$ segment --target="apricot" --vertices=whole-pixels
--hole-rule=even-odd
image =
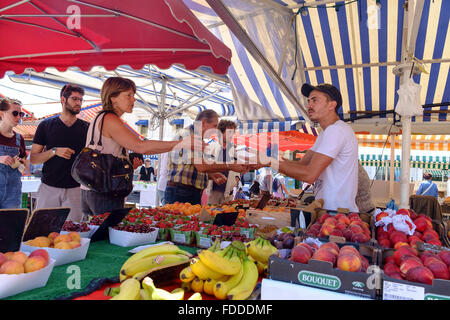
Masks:
[[[54,246],[55,249],[72,249],[71,244],[70,246],[69,242],[63,241],[56,243]]]
[[[0,266],[0,274],[19,274],[24,273],[24,268],[23,264],[13,260],[9,260],[5,262]]]
[[[27,273],[39,270],[43,268],[47,265],[47,263],[44,257],[40,256],[35,256],[28,258],[24,264],[24,269],[25,273]]]
[[[55,248],[56,248],[56,244],[60,243],[61,242],[68,242],[72,241],[72,237],[68,234],[62,234],[64,235],[60,235],[55,238],[54,241]]]
[[[0,254],[0,266],[9,259],[7,257],[5,254],[1,253]]]
[[[427,284],[432,285],[432,284],[434,277],[433,273],[427,268],[423,266],[418,266],[408,270],[406,274],[406,280],[414,282],[424,283]]]
[[[14,254],[14,252],[6,252],[5,255],[8,260],[11,260],[11,258]]]
[[[57,232],[51,232],[48,236],[49,239],[53,242],[55,238],[59,236],[60,234]]]
[[[355,272],[359,272],[361,269],[362,264],[359,255],[358,255],[351,253],[345,253],[347,254],[342,254],[338,256],[337,263],[337,268],[344,271]]]
[[[47,237],[39,236],[41,237],[37,237],[33,240],[34,246],[39,247],[49,247],[51,244],[52,243],[50,239]]]
[[[71,232],[67,235],[70,235],[72,239],[72,240],[79,241],[81,240],[80,234],[77,232]]]
[[[16,261],[22,264],[24,264],[28,257],[24,252],[18,251],[16,252],[14,252],[11,256],[9,260],[14,261]]]
[[[30,258],[36,256],[40,256],[44,258],[46,262],[46,264],[48,264],[50,260],[50,257],[47,251],[43,249],[37,249],[30,253],[31,254],[27,257]]]
[[[70,241],[72,242],[68,242],[68,243],[72,249],[76,248],[81,246],[81,243],[78,241]]]

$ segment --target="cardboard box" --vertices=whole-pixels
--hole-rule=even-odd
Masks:
[[[55,265],[55,260],[51,258],[47,266],[39,270],[29,273],[18,274],[10,275],[4,274],[0,274],[0,298],[3,298],[15,295],[19,293],[46,286],[48,280],[53,269]],[[23,252],[29,255],[31,251],[29,252]]]
[[[383,273],[382,276],[382,282],[381,299],[384,300],[450,300],[450,280],[434,279],[432,285],[425,284],[392,278]],[[436,253],[440,250],[448,250],[448,248],[434,246],[426,244],[423,246],[422,244],[418,244],[418,250],[419,254],[425,250],[430,250]],[[393,255],[395,251],[394,249],[384,249],[380,251],[380,256],[378,259],[380,267],[384,267],[384,259],[389,256]]]
[[[281,258],[275,255],[269,256],[269,279],[287,282],[347,294],[355,295],[376,300],[378,296],[380,281],[378,273],[368,273],[343,271],[333,267],[331,263],[311,259],[308,264],[304,264]],[[372,264],[376,265],[376,259],[377,255],[373,248],[369,246],[359,246],[360,253],[367,257]]]
[[[116,245],[124,247],[142,245],[146,244],[155,243],[158,233],[158,228],[154,227],[154,231],[147,233],[136,233],[113,229],[112,227],[109,227],[109,235],[110,243]]]
[[[248,209],[246,215],[246,221],[251,224],[256,224],[259,226],[270,225],[274,225],[280,228],[287,226],[290,226],[291,222],[291,217],[290,212],[279,212],[267,211],[252,209]]]
[[[69,263],[84,260],[86,256],[89,246],[90,242],[90,238],[81,238],[81,246],[73,249],[60,249],[45,247],[39,247],[29,246],[23,243],[21,246],[20,251],[32,252],[38,249],[42,249],[46,250],[51,258],[55,260],[55,266],[63,265]]]

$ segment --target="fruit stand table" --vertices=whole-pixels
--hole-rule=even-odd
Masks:
[[[128,251],[135,247],[122,247],[110,244],[109,241],[99,241],[90,244],[85,260],[75,262],[55,267],[52,272],[46,286],[28,291],[2,299],[5,300],[51,300],[79,296],[83,296],[99,288],[106,278],[106,283],[112,284],[118,281],[118,274],[121,267],[127,258],[131,255]],[[79,271],[80,279],[80,284],[79,288],[69,289],[76,284],[75,274]],[[192,247],[178,246],[182,249],[195,254],[198,248]],[[100,285],[95,286],[96,282]]]

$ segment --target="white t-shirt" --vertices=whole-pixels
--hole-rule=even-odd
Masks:
[[[326,169],[322,173],[314,183],[315,199],[324,199],[324,209],[335,210],[338,208],[347,208],[352,211],[359,212],[355,202],[358,186],[358,146],[356,136],[352,128],[341,120],[339,120],[329,126],[318,136],[316,142],[310,150],[328,156],[334,159]]]

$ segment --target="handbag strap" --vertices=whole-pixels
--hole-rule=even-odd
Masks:
[[[101,113],[105,113],[101,121],[100,128],[100,132],[99,139],[97,145],[102,146],[102,142],[101,141],[102,137],[102,133],[104,121],[105,116],[106,116],[106,113],[114,113],[111,111],[102,111],[98,114],[100,115]],[[124,147],[122,145],[122,154],[129,162],[129,156],[127,152],[126,152]],[[94,121],[94,125],[95,127],[95,123]]]

